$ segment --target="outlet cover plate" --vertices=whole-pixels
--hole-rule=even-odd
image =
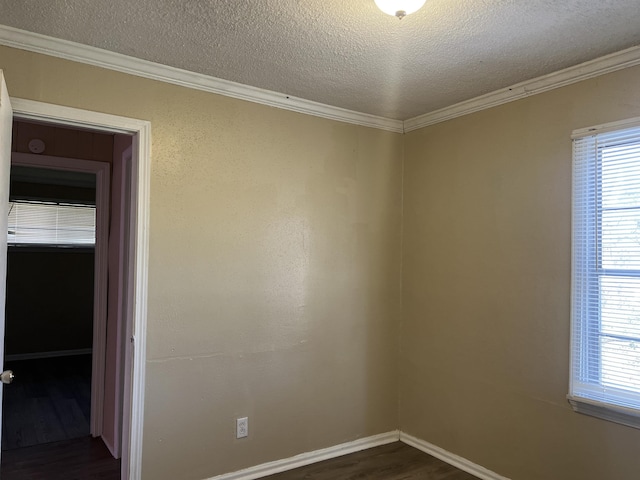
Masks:
[[[237,418],[236,423],[236,438],[244,438],[248,436],[248,417],[243,417],[241,418]]]

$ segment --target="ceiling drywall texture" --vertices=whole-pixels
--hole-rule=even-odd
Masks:
[[[103,2],[80,0],[0,0],[0,23],[17,28],[88,45],[147,60],[364,113],[403,120],[442,108],[477,96],[633,46],[640,45],[640,8],[637,0],[428,0],[422,10],[400,21],[379,11],[372,0],[120,0]]]

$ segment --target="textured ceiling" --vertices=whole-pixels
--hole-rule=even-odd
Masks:
[[[379,11],[372,0],[211,0],[0,0],[0,24],[89,45],[147,60],[364,113],[403,120],[463,101],[501,88],[633,46],[640,45],[640,0],[428,0],[420,11],[400,21]]]

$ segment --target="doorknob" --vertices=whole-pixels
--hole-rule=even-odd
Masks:
[[[12,371],[10,370],[4,370],[0,375],[0,381],[4,384],[11,384],[14,379],[14,375]]]

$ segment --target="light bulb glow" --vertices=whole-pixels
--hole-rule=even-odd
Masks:
[[[406,15],[408,15],[417,11],[423,6],[426,0],[374,0],[380,10],[387,14],[401,18]]]

